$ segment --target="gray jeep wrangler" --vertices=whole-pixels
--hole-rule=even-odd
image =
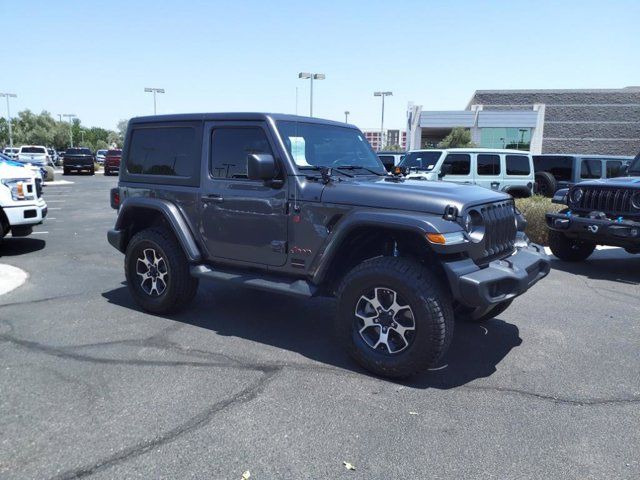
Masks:
[[[120,209],[114,230],[108,232],[108,241],[125,255],[125,272],[131,295],[144,310],[162,314],[181,308],[193,300],[200,279],[211,279],[299,297],[328,296],[337,297],[336,329],[340,340],[357,363],[378,374],[390,377],[405,377],[436,364],[449,347],[455,318],[479,322],[501,314],[513,300],[549,273],[549,261],[542,248],[530,243],[524,232],[525,222],[509,195],[474,186],[408,180],[388,174],[362,134],[355,126],[313,118],[259,113],[223,113],[140,117],[129,121],[118,187],[111,191],[112,207]]]

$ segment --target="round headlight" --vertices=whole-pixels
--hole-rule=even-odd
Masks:
[[[476,210],[470,210],[467,214],[464,219],[464,227],[468,234],[471,240],[475,243],[481,242],[484,236],[485,232],[484,220],[481,214]]]
[[[631,202],[634,209],[640,210],[640,192],[636,192],[636,194],[635,192],[631,198]]]
[[[571,192],[570,196],[570,200],[572,204],[576,204],[579,203],[582,198],[584,193],[582,189],[580,188],[576,188]]]

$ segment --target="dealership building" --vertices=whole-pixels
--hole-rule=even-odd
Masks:
[[[533,153],[570,153],[589,154],[634,155],[640,151],[640,87],[628,87],[619,89],[549,90],[477,90],[463,111],[429,111],[410,102],[407,114],[407,149],[435,147],[453,128],[462,127],[470,130],[472,142],[481,147],[494,148],[512,148],[529,150]]]

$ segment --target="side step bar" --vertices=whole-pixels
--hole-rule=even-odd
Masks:
[[[299,297],[308,298],[314,296],[317,290],[315,286],[306,281],[301,279],[290,281],[288,279],[272,275],[263,275],[257,276],[250,273],[227,270],[214,269],[206,265],[197,265],[190,268],[191,275],[197,278],[201,278],[222,281],[231,282],[240,286],[290,295]]]

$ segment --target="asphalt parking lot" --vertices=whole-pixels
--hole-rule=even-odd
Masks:
[[[98,175],[63,177],[75,183],[45,187],[50,216],[30,238],[7,239],[0,249],[0,262],[20,267],[31,275],[25,285],[0,297],[0,478],[175,478],[238,479],[249,469],[252,479],[531,478],[640,478],[640,258],[617,250],[601,250],[581,265],[554,262],[552,273],[499,317],[481,326],[457,323],[452,349],[439,368],[401,384],[376,378],[357,368],[333,342],[330,322],[335,306],[328,300],[301,300],[203,282],[192,308],[172,317],[149,316],[132,303],[124,283],[123,256],[106,243],[106,232],[117,216],[108,203],[108,192],[118,179]],[[344,461],[354,464],[355,471],[345,469]]]

